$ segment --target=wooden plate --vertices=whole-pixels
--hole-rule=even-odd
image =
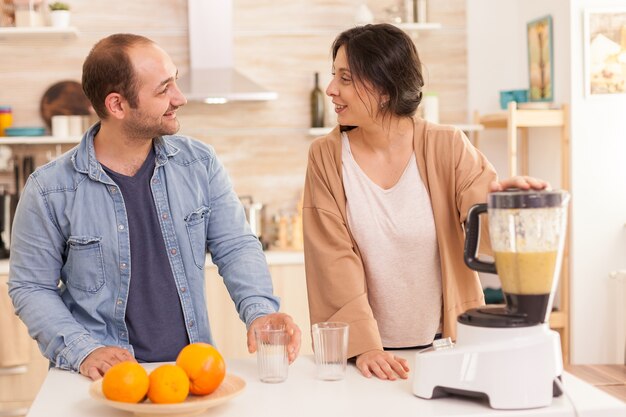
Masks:
[[[155,404],[148,401],[141,403],[127,403],[109,400],[105,398],[102,392],[102,379],[94,382],[90,385],[89,393],[91,397],[98,401],[114,408],[131,412],[138,416],[142,416],[167,415],[171,417],[179,417],[195,415],[201,413],[209,408],[219,405],[229,400],[242,392],[246,384],[242,378],[231,374],[227,374],[224,380],[217,390],[210,394],[205,396],[199,396],[189,395],[184,402],[175,404]]]
[[[57,115],[90,115],[93,113],[91,104],[85,95],[82,89],[82,85],[76,81],[61,81],[50,86],[44,94],[41,100],[40,107],[41,117],[49,128],[51,128],[51,117]]]

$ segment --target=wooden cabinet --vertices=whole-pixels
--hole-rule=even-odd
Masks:
[[[234,304],[227,291],[222,279],[218,274],[216,267],[208,267],[206,271],[206,294],[210,324],[216,346],[226,358],[243,358],[251,356],[247,350],[247,334],[245,326],[238,316]],[[312,354],[312,344],[311,339],[305,273],[303,263],[293,265],[272,265],[270,268],[275,294],[281,298],[281,311],[291,315],[302,332],[301,354]]]
[[[24,325],[13,313],[13,307],[7,293],[7,275],[0,275],[0,416],[20,416],[25,415],[31,403],[34,399],[47,373],[48,367],[48,362],[41,354],[35,341],[30,338]]]
[[[560,189],[570,190],[569,107],[565,104],[559,109],[517,109],[517,103],[511,101],[506,112],[482,115],[475,115],[475,122],[480,123],[485,129],[494,128],[506,129],[507,147],[508,176],[523,175],[528,175],[528,142],[529,128],[538,127],[554,127],[558,129],[558,136],[560,143],[560,156],[561,162]],[[570,231],[568,227],[559,286],[557,297],[558,301],[558,309],[552,312],[550,318],[550,327],[560,333],[564,363],[569,363],[569,258],[569,247]],[[479,148],[479,138],[475,132],[474,139],[474,145]],[[570,219],[571,217],[571,203],[570,205]]]

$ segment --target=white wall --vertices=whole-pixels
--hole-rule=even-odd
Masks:
[[[569,9],[568,2],[563,0],[467,0],[468,58],[468,107],[470,115],[477,109],[481,114],[501,111],[499,104],[499,92],[503,90],[524,89],[529,88],[526,29],[527,22],[549,14],[553,17],[554,53],[554,87],[555,103],[570,102],[569,40]],[[559,145],[555,128],[535,128],[529,135],[529,170],[531,175],[548,180],[557,189],[560,183]],[[506,130],[489,130],[480,134],[480,149],[494,165],[500,176],[507,176],[508,168],[506,157]]]
[[[526,22],[550,13],[554,24],[555,102],[569,102],[571,107],[571,180],[572,204],[570,261],[571,279],[571,358],[571,363],[622,363],[624,359],[624,293],[607,277],[610,271],[626,268],[626,126],[626,96],[584,98],[583,85],[583,11],[585,7],[597,7],[598,0],[467,0],[468,34],[469,98],[468,109],[477,109],[483,113],[499,110],[498,91],[506,89],[527,88]],[[555,188],[559,186],[558,143],[556,133],[548,128],[530,130],[530,174],[550,180]],[[507,174],[505,132],[486,132],[481,135],[481,149],[494,164],[501,175]],[[626,0],[602,0],[602,7],[626,7]]]
[[[571,61],[572,143],[572,183],[573,205],[572,234],[572,342],[572,363],[599,363],[624,362],[624,349],[617,337],[624,339],[624,309],[618,307],[624,303],[624,289],[618,292],[608,276],[611,270],[626,269],[626,108],[626,95],[584,97],[583,26],[583,9],[598,7],[598,0],[571,0],[571,43],[572,57]],[[603,0],[600,4],[604,7],[616,6],[626,8],[626,0]]]

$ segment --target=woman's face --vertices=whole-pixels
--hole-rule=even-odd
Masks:
[[[348,63],[345,47],[341,46],[338,50],[333,65],[332,73],[333,77],[326,90],[326,94],[332,98],[337,116],[337,121],[340,125],[355,126],[363,126],[375,122],[379,114],[378,110],[380,105],[380,94],[375,94],[367,90],[373,90],[373,88],[367,88],[361,83],[353,80]]]

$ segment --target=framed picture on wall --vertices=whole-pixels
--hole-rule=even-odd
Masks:
[[[622,94],[626,93],[626,7],[621,9],[585,10],[584,15],[584,43],[585,77],[585,91],[587,96],[593,95]]]
[[[553,69],[553,31],[552,16],[548,15],[528,22],[527,27],[528,58],[529,76],[529,101],[540,102],[552,102],[554,98]]]

